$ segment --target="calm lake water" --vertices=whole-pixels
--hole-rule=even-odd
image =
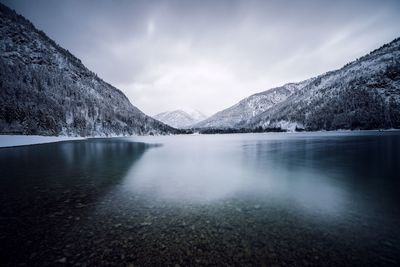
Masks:
[[[0,149],[0,266],[28,265],[35,266],[72,265],[77,266],[186,266],[190,265],[269,266],[400,266],[400,132],[348,132],[344,133],[289,133],[217,135],[200,135],[96,139]]]

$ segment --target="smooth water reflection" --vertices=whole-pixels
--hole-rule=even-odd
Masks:
[[[146,142],[163,144],[159,148],[148,152],[139,163],[133,167],[124,179],[123,184],[133,193],[145,193],[150,197],[165,201],[200,203],[210,203],[232,198],[256,198],[261,201],[280,200],[288,204],[297,205],[309,212],[321,212],[327,215],[346,211],[357,202],[357,212],[364,212],[363,204],[368,211],[376,200],[388,202],[386,207],[396,208],[398,202],[400,165],[400,142],[398,133],[371,133],[362,133],[267,134],[190,136],[156,137],[134,138]],[[365,203],[371,198],[373,203]]]
[[[0,149],[0,266],[28,265],[33,266],[75,265],[98,266],[168,266],[219,265],[242,266],[260,265],[315,266],[397,266],[400,261],[400,206],[400,132],[349,132],[339,133],[203,135],[99,139]]]

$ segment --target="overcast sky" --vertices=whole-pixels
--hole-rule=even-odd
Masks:
[[[197,109],[208,115],[230,106],[246,96],[289,82],[296,82],[337,68],[400,36],[400,1],[377,0],[373,1],[286,1],[282,0],[272,1],[150,1],[104,1],[0,0],[26,17],[58,43],[82,60],[85,65],[105,80],[123,91],[136,106],[149,115],[168,110],[183,108]]]

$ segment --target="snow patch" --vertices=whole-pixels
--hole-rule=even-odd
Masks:
[[[299,128],[304,129],[304,125],[300,123],[296,122],[289,121],[283,120],[282,120],[275,123],[274,124],[275,127],[281,127],[279,128],[284,129],[290,132],[295,132],[296,128]]]
[[[0,147],[9,147],[20,146],[29,145],[40,144],[57,142],[64,141],[81,140],[86,139],[82,137],[78,137],[56,136],[48,136],[26,135],[0,135]]]

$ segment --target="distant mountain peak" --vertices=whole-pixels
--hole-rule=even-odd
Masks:
[[[205,119],[206,117],[204,114],[197,110],[193,109],[177,109],[179,110],[168,111],[160,113],[152,117],[164,123],[173,127],[178,128],[184,129],[185,128],[189,128],[193,125]]]

